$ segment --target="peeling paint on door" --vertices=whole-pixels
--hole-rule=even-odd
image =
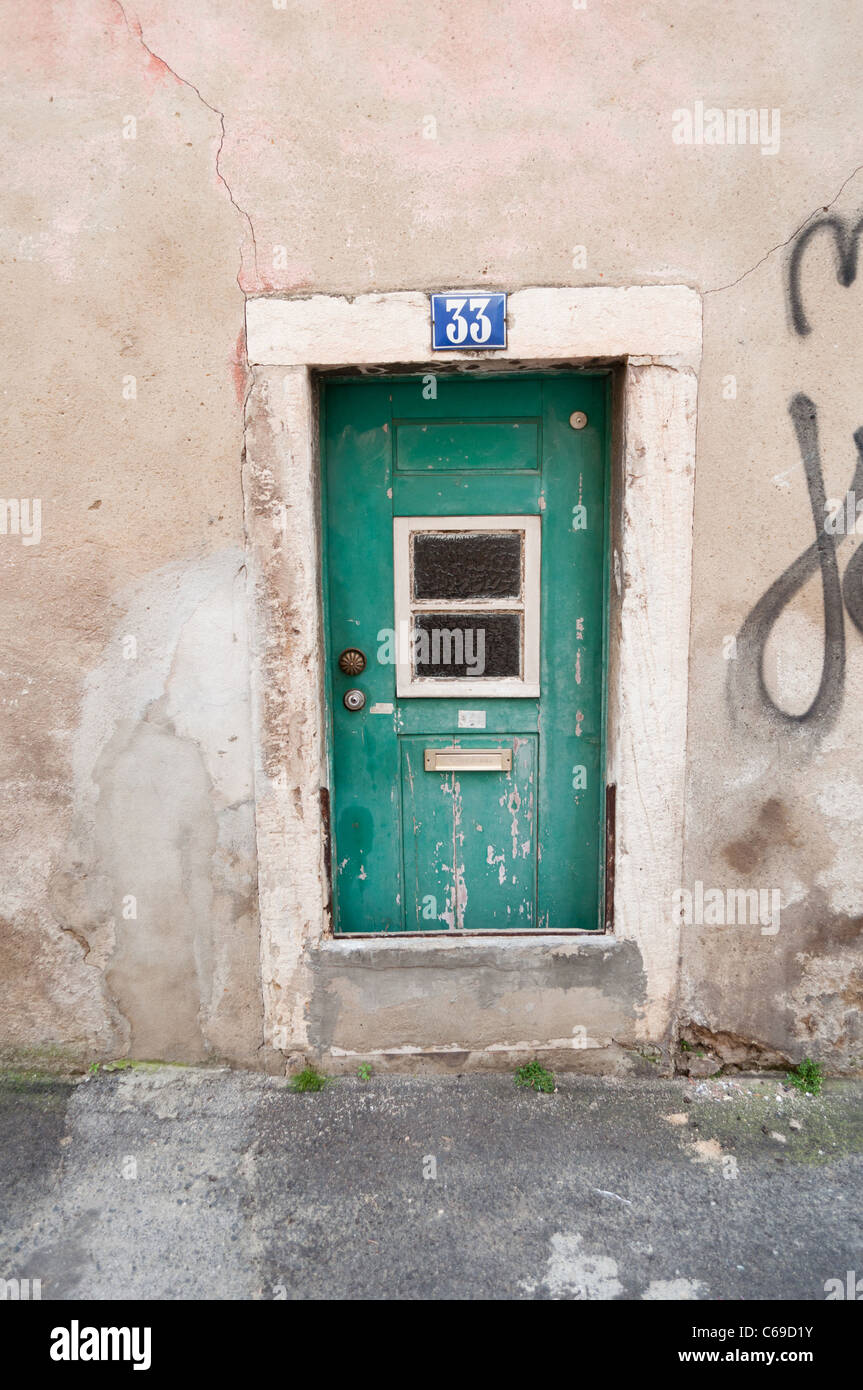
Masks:
[[[340,867],[336,908],[339,931],[555,930],[600,928],[607,377],[580,373],[502,379],[451,375],[440,380],[435,400],[425,399],[418,380],[329,383],[323,391],[330,687],[334,731],[334,803],[351,805],[352,814],[335,818]],[[423,601],[429,614],[465,641],[484,617],[483,653],[498,664],[484,687],[472,661],[470,688],[466,673],[446,670],[449,658],[398,656],[394,596],[422,632]],[[439,771],[424,754],[431,750],[506,750],[502,765]],[[356,645],[367,655],[365,671],[349,679],[339,671],[338,653]],[[521,677],[538,634],[540,679],[532,685]],[[403,518],[424,518],[421,562]],[[367,703],[357,712],[344,709],[347,685],[359,687]],[[592,428],[573,431],[568,420],[575,406],[586,409]],[[577,799],[571,789],[573,765],[584,767],[588,778]],[[396,634],[392,661],[383,660],[386,633]],[[392,727],[372,713],[393,707]]]

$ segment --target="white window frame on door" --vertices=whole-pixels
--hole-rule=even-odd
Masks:
[[[540,696],[540,615],[541,519],[539,515],[498,515],[447,517],[443,516],[396,517],[393,524],[397,695],[401,697],[448,698],[523,698]],[[521,532],[523,536],[522,592],[519,598],[460,600],[414,600],[411,591],[411,536],[420,533],[442,534],[453,531],[468,532]],[[519,677],[472,677],[433,678],[416,676],[411,662],[410,641],[414,616],[422,611],[459,613],[501,611],[522,613],[521,673]]]

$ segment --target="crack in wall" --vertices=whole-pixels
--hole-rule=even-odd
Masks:
[[[829,211],[838,201],[847,186],[863,168],[861,163],[846,177],[833,197],[826,205],[822,205],[813,210],[787,238],[772,247],[751,267],[735,279],[727,284],[703,290],[703,296],[720,293],[733,288],[753,273],[772,256],[786,247],[794,240],[813,218]]]
[[[176,81],[192,90],[204,106],[217,117],[220,123],[220,138],[215,160],[215,165],[217,176],[224,187],[233,206],[247,223],[252,243],[254,276],[257,286],[259,279],[256,240],[251,216],[237,201],[221,167],[221,157],[226,137],[226,126],[224,113],[205,98],[198,87],[189,79],[176,72],[166,61],[152,50],[144,38],[140,23],[130,19],[121,0],[113,0],[121,14],[129,32],[138,42],[151,59],[167,71]],[[241,281],[245,258],[241,246],[240,255],[240,265],[236,278],[238,287],[245,298],[247,294]]]

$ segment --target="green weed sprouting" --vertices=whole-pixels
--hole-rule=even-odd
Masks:
[[[822,1064],[805,1057],[802,1062],[791,1072],[787,1073],[787,1079],[790,1084],[800,1091],[808,1094],[817,1095],[821,1093],[823,1082],[823,1069]]]
[[[519,1087],[529,1087],[537,1091],[547,1093],[553,1093],[555,1089],[555,1081],[553,1073],[542,1067],[539,1060],[535,1059],[518,1068],[515,1073],[515,1084]]]
[[[308,1066],[292,1078],[290,1089],[297,1093],[316,1092],[324,1090],[331,1079],[320,1073],[314,1067]]]

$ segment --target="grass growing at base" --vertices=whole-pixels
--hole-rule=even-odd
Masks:
[[[292,1091],[300,1093],[323,1091],[330,1082],[330,1078],[320,1073],[314,1067],[308,1066],[292,1078],[290,1087]]]
[[[529,1087],[537,1091],[547,1093],[553,1093],[555,1089],[555,1081],[553,1073],[542,1067],[539,1061],[535,1059],[518,1068],[515,1073],[515,1084],[519,1087]]]
[[[821,1093],[823,1082],[823,1069],[821,1064],[806,1057],[793,1071],[787,1074],[787,1079],[789,1083],[801,1092],[817,1095]]]

